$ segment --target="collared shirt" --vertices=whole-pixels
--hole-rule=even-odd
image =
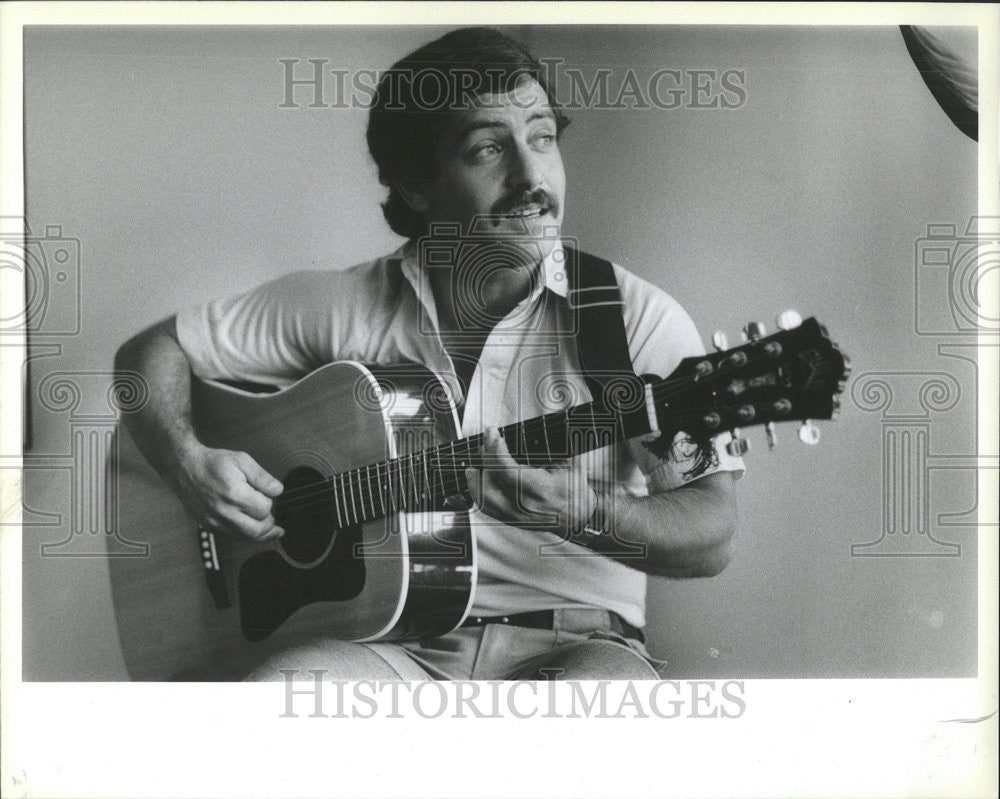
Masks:
[[[197,376],[207,379],[221,378],[287,385],[325,364],[342,359],[371,364],[420,363],[438,375],[463,405],[462,437],[590,401],[590,393],[580,372],[562,248],[558,243],[547,256],[528,296],[498,322],[487,338],[465,397],[439,332],[437,311],[427,271],[412,241],[391,255],[341,271],[321,270],[290,273],[243,294],[182,310],[177,316],[177,337]],[[470,517],[477,538],[479,573],[472,614],[491,616],[554,608],[594,606],[614,611],[636,626],[645,626],[646,574],[546,532],[509,527],[473,509]],[[616,265],[629,351],[637,374],[669,375],[684,357],[705,353],[691,318],[668,294]],[[662,461],[638,440],[581,455],[588,477],[596,487],[637,497],[680,487],[691,464],[679,439],[672,458]],[[718,465],[708,471],[743,472],[742,460],[727,455],[723,435],[716,439]],[[456,312],[477,313],[467,305]]]

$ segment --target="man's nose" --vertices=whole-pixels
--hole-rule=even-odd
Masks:
[[[508,167],[507,182],[511,189],[532,191],[542,185],[544,181],[544,175],[538,155],[522,143],[509,150],[510,162]]]

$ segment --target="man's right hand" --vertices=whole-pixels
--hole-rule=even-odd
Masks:
[[[139,448],[160,475],[172,486],[191,516],[206,530],[259,542],[281,537],[285,531],[275,524],[272,512],[274,499],[284,490],[282,484],[265,470],[247,453],[206,447],[197,439],[191,424],[190,365],[178,342],[174,318],[168,318],[134,336],[118,350],[115,360],[116,373],[139,374],[149,385],[148,403],[135,411],[121,416]]]
[[[284,535],[284,529],[276,525],[272,512],[274,499],[284,490],[281,482],[268,473],[248,453],[206,447],[199,444],[189,448],[179,457],[174,488],[188,511],[204,529],[214,533],[226,534],[258,542],[274,539]]]

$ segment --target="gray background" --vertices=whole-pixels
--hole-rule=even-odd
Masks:
[[[687,308],[705,339],[721,327],[736,342],[741,325],[790,307],[821,318],[854,361],[854,372],[947,372],[963,387],[952,408],[931,415],[931,453],[964,455],[975,451],[974,364],[938,353],[938,345],[955,337],[916,335],[914,247],[929,222],[965,225],[976,209],[976,145],[955,129],[933,101],[909,58],[897,28],[570,27],[509,29],[544,57],[563,57],[568,68],[613,68],[612,87],[630,66],[646,77],[659,68],[745,70],[747,102],[738,110],[579,110],[562,144],[568,179],[566,234],[666,289]],[[132,334],[182,306],[243,289],[297,267],[346,267],[398,246],[377,208],[383,194],[364,146],[365,110],[308,108],[284,109],[281,58],[326,58],[334,68],[380,70],[445,28],[96,28],[31,28],[25,35],[27,213],[36,238],[52,224],[80,242],[80,333],[35,339],[32,388],[55,371],[89,372],[86,391],[102,393],[116,347]],[[851,545],[875,541],[884,533],[882,415],[853,405],[848,392],[840,422],[824,424],[821,446],[805,448],[787,426],[777,452],[768,453],[758,429],[739,490],[742,522],[737,556],[721,577],[692,581],[650,580],[650,649],[672,663],[671,676],[955,676],[975,673],[975,529],[969,522],[976,502],[974,471],[939,469],[924,483],[932,536],[961,546],[957,557],[851,557]],[[66,540],[72,515],[68,472],[44,468],[38,460],[27,463],[24,551],[24,678],[46,680],[125,679],[103,559],[41,556],[41,544]],[[68,414],[43,408],[31,397],[33,456],[66,461],[70,448]],[[951,37],[975,57],[974,33],[953,31]],[[936,516],[959,514],[949,528]],[[46,358],[42,344],[59,346]]]

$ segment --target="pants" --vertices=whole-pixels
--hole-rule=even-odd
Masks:
[[[323,679],[469,680],[624,679],[659,679],[658,670],[667,664],[650,658],[641,642],[625,638],[613,631],[609,612],[597,609],[568,609],[555,611],[554,630],[538,629],[499,624],[463,628],[439,637],[404,643],[350,643],[328,638],[318,638],[269,658],[247,676],[247,680],[285,680],[284,669],[297,671],[295,679],[314,680],[313,669],[324,670]]]

